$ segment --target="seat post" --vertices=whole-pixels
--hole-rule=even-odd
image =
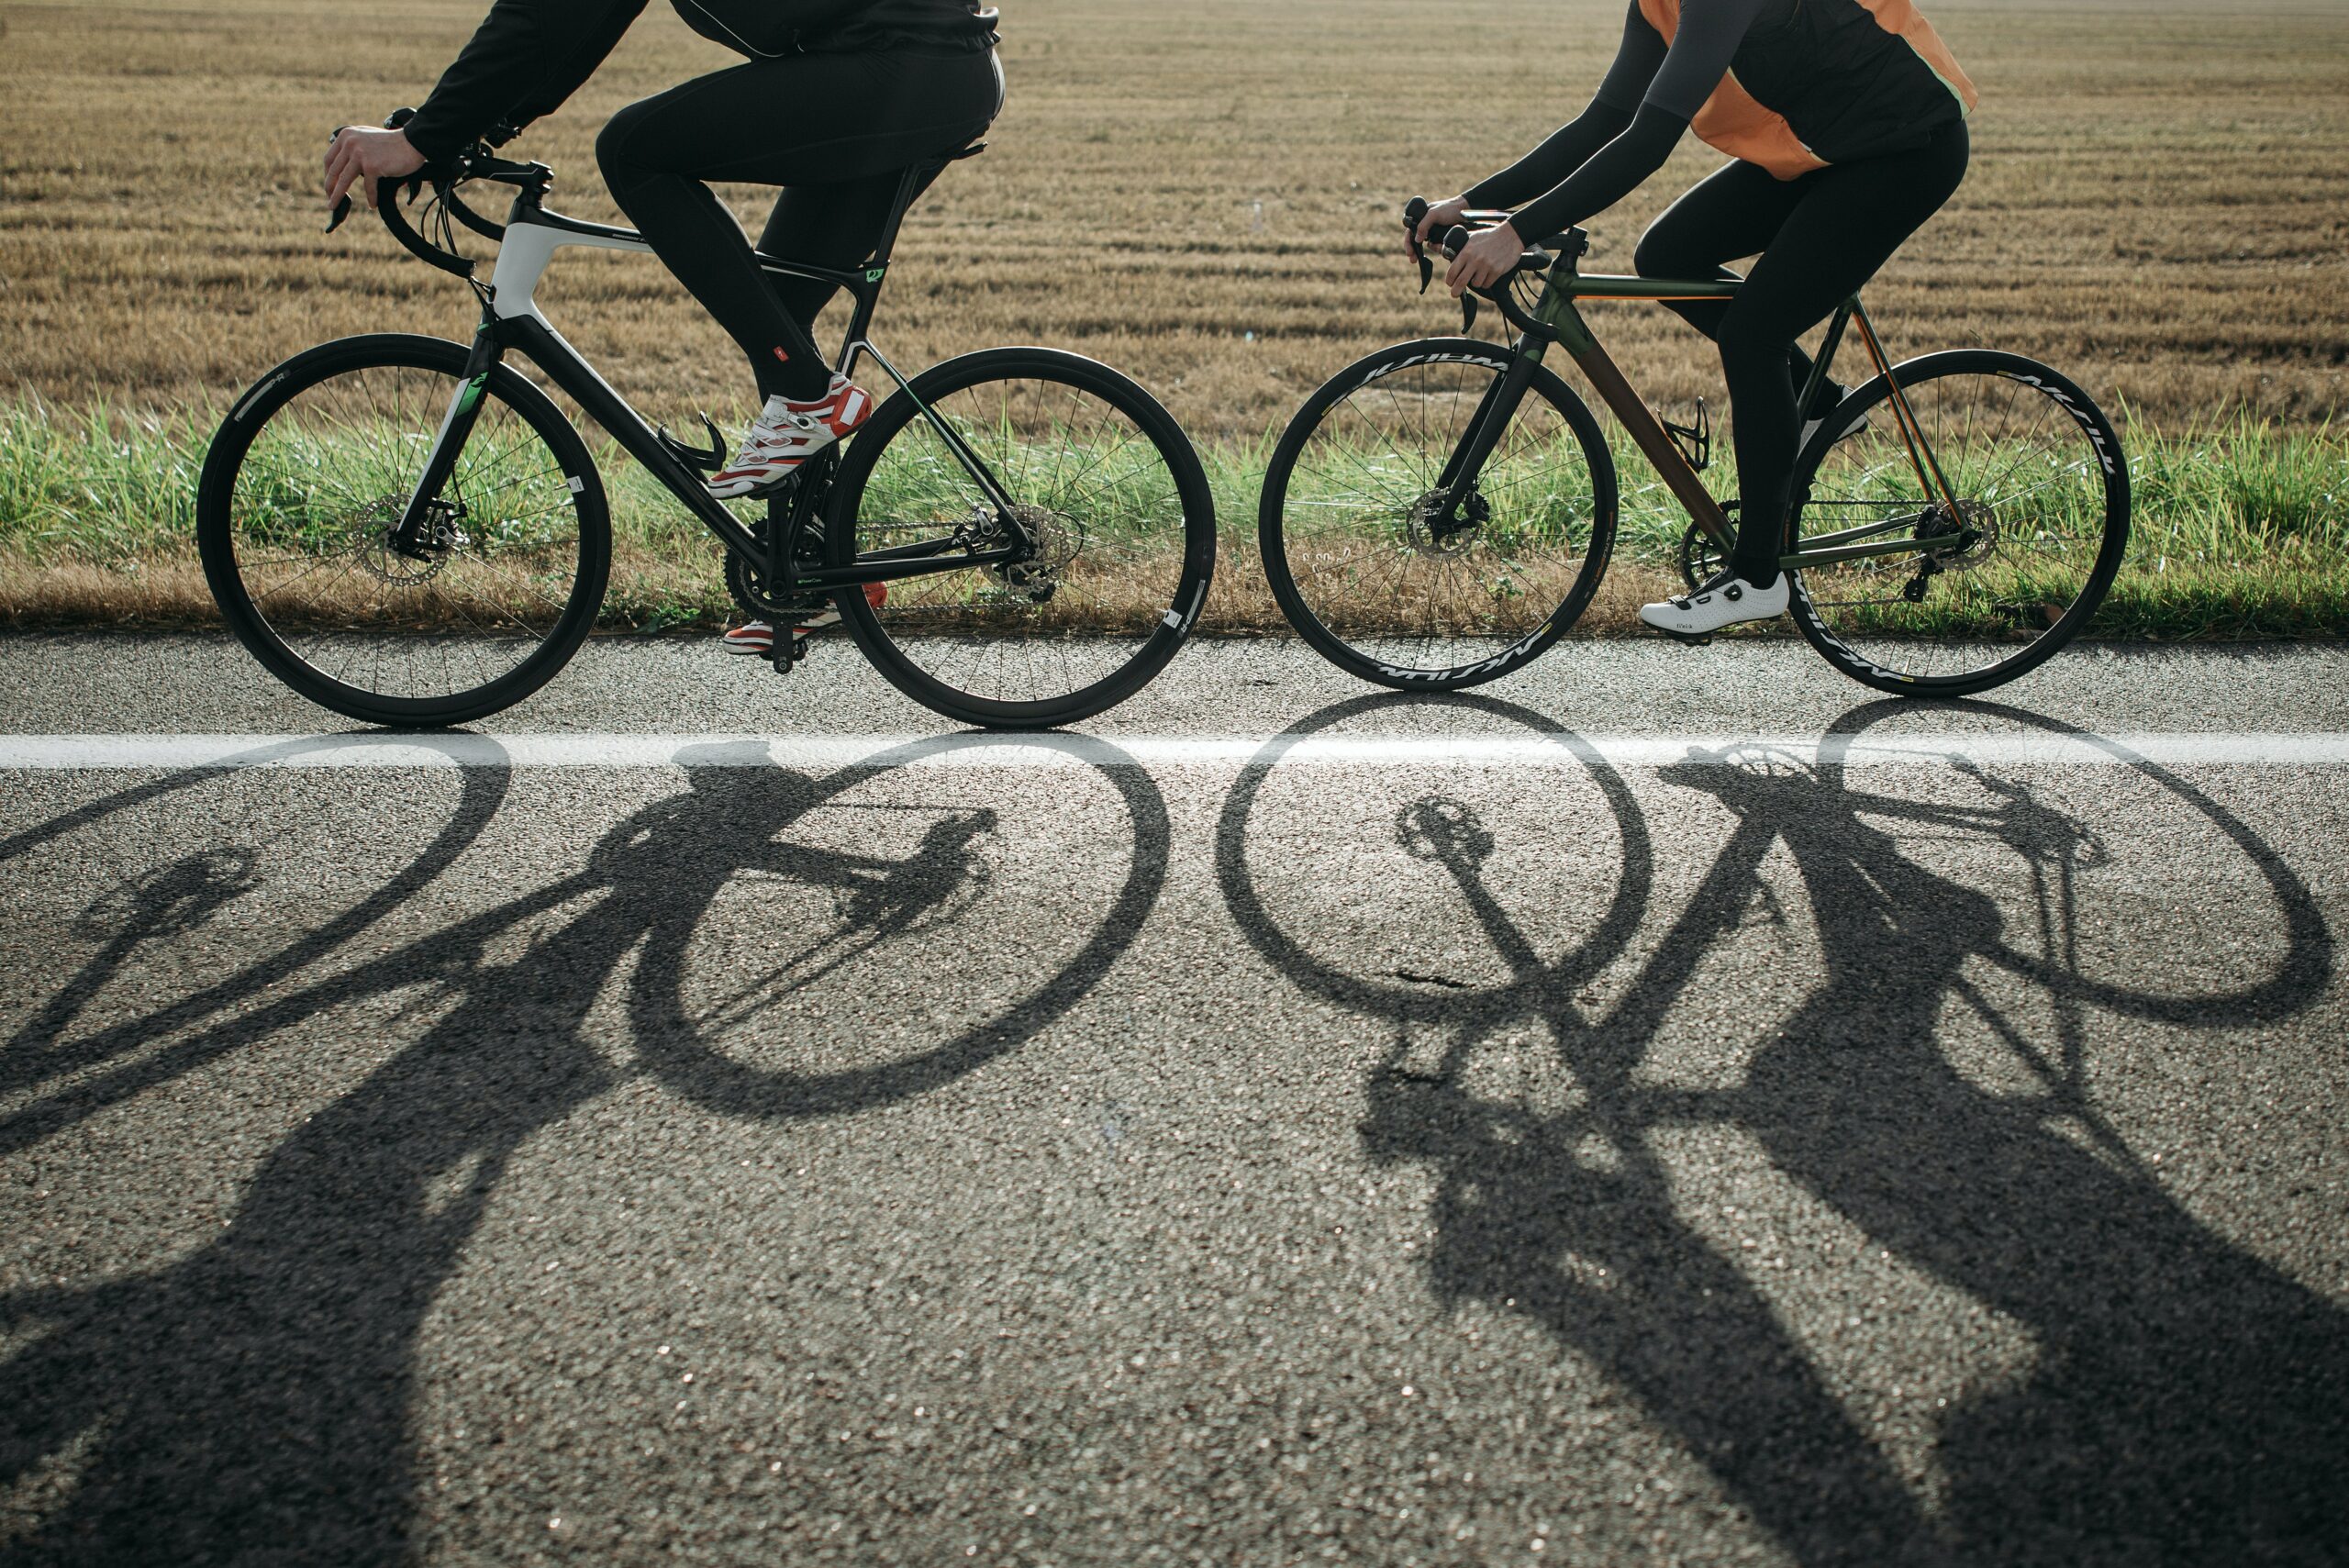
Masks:
[[[885,266],[890,262],[902,223],[914,202],[944,165],[935,161],[909,165],[902,173],[897,192],[873,257],[873,265]]]
[[[885,267],[890,262],[902,223],[915,202],[950,164],[977,156],[988,145],[981,140],[951,154],[932,158],[908,166],[903,172],[894,203],[873,257],[873,265]]]

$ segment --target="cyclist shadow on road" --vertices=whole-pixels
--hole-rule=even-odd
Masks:
[[[906,810],[840,798],[901,766],[974,743],[951,740],[903,748],[818,779],[774,768],[761,753],[685,756],[687,789],[639,811],[603,836],[581,872],[328,976],[316,938],[291,969],[275,955],[154,1016],[186,1034],[159,1055],[185,1068],[270,1034],[328,1027],[331,1010],[438,998],[439,1019],[266,1156],[217,1237],[152,1273],[0,1297],[0,1324],[22,1348],[0,1370],[0,1479],[39,1522],[12,1543],[11,1562],[403,1561],[412,1555],[417,1339],[428,1310],[464,1258],[506,1171],[527,1140],[640,1073],[719,1115],[772,1121],[855,1113],[933,1091],[1021,1046],[1086,995],[1141,927],[1163,885],[1170,843],[1164,802],[1139,768],[1099,769],[1130,819],[1132,862],[1097,931],[1073,933],[1036,973],[1011,971],[1014,996],[963,1027],[884,1060],[743,1060],[734,1052],[764,1007],[831,976],[858,955],[908,962],[985,894],[995,811],[924,806],[913,852],[897,858],[826,848],[799,830],[817,809]],[[764,975],[696,976],[695,937],[721,894],[746,876],[766,888],[829,894],[835,918],[757,945],[783,961]],[[0,1147],[24,1147],[90,1114],[80,1089],[62,1088],[0,1120]],[[63,1046],[20,1032],[12,1048],[103,1062],[153,1029],[135,1019]],[[69,981],[33,1021],[56,1026],[82,1012],[106,978],[95,966]],[[98,1081],[102,1104],[159,1081],[152,1068],[133,1082]],[[597,998],[618,986],[627,1025],[616,1030]],[[99,967],[126,943],[100,941]]]
[[[1257,948],[1306,989],[1393,1022],[1398,1043],[1368,1084],[1364,1139],[1375,1159],[1428,1163],[1438,1177],[1430,1282],[1439,1296],[1529,1315],[1635,1397],[1799,1562],[2234,1561],[2326,1551],[2349,1532],[2349,1315],[2199,1221],[2164,1189],[2097,1105],[2083,1041],[2091,1015],[2218,1026],[2286,1018],[2315,1004],[2333,976],[2332,940],[2306,886],[2244,825],[2184,781],[2087,736],[2249,859],[2275,901],[2264,977],[2210,995],[2153,996],[2101,982],[2081,957],[2077,878],[2105,853],[2094,828],[1979,766],[1951,764],[1969,791],[1872,792],[1837,753],[1900,704],[1859,708],[1823,738],[1820,762],[1763,752],[1699,754],[1660,773],[1660,785],[1716,799],[1735,824],[1683,914],[1650,931],[1653,843],[1627,783],[1577,739],[1520,707],[1470,698],[1463,706],[1542,729],[1580,759],[1614,814],[1624,858],[1613,906],[1564,957],[1547,961],[1490,881],[1495,833],[1474,808],[1448,796],[1411,801],[1396,818],[1395,849],[1455,880],[1466,934],[1501,955],[1505,982],[1432,995],[1335,969],[1293,938],[1247,865],[1247,814],[1286,746],[1245,773],[1225,814],[1218,863],[1229,902]],[[1920,1488],[1838,1387],[1815,1315],[1792,1313],[1739,1246],[1693,1210],[1675,1140],[1741,1140],[1887,1258],[2023,1325],[2038,1351],[2021,1376],[1951,1399],[1930,1445],[1936,1484]],[[1796,903],[1765,878],[1765,858],[1783,849],[1811,912],[1823,974],[1789,1016],[1753,1043],[1734,1087],[1687,1088],[1647,1068],[1701,965]],[[1473,1065],[1502,1032],[1529,1025],[1553,1041],[1576,1102],[1562,1112],[1479,1090]],[[1965,875],[1920,864],[1894,829],[1960,845],[1962,867],[1998,849],[2020,856],[2036,912],[2016,913]],[[1971,1010],[2032,1083],[1994,1091],[1957,1063],[1944,1026],[1954,1008]],[[1323,710],[1291,733],[1306,735],[1386,704],[1377,697]],[[1603,1007],[1591,985],[1620,957],[1631,978]],[[2030,1022],[2005,998],[2016,988],[2036,995]],[[2072,735],[2012,709],[1974,710]]]

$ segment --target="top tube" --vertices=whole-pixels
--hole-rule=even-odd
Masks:
[[[1570,274],[1552,277],[1552,286],[1560,295],[1577,299],[1619,300],[1665,302],[1725,299],[1734,297],[1741,286],[1741,280],[1718,280],[1664,279],[1631,276]]]

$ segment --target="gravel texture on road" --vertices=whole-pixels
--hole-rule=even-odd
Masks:
[[[1903,706],[1844,684],[1798,645],[1569,645],[1489,694],[1438,703],[1372,695],[1286,642],[1200,646],[1055,766],[997,767],[916,739],[795,758],[791,736],[939,733],[839,645],[787,683],[692,644],[607,642],[484,735],[690,735],[659,765],[0,770],[0,1547],[8,1563],[1215,1562],[2321,1563],[2349,1560],[2349,1003],[2339,972],[2349,795],[2340,765],[1875,760],[1720,739],[2349,731],[2349,652],[2078,651],[1986,704]],[[0,729],[13,736],[333,730],[216,639],[10,639]],[[1713,737],[1703,754],[1623,765],[1575,748],[1578,734]],[[1171,736],[1255,739],[1236,754],[1121,763],[1118,748]],[[1486,760],[1452,766],[1422,749],[1346,761],[1342,744],[1452,736]]]

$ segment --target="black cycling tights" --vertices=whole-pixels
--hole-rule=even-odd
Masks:
[[[1650,228],[1636,249],[1635,266],[1644,277],[1736,277],[1720,264],[1731,259],[1762,253],[1732,301],[1673,304],[1672,308],[1719,343],[1733,414],[1742,516],[1732,563],[1740,576],[1765,587],[1776,580],[1801,420],[1795,398],[1812,364],[1795,341],[1862,286],[1954,192],[1967,167],[1969,143],[1965,125],[1955,121],[1919,150],[1834,166],[1783,182],[1754,164],[1734,162],[1691,189]]]
[[[740,225],[703,181],[720,180],[784,186],[758,245],[768,253],[837,269],[851,268],[873,255],[906,166],[962,147],[983,132],[1002,106],[1002,80],[992,52],[945,55],[893,51],[870,54],[794,53],[705,75],[620,110],[599,136],[596,151],[608,188],[664,263],[744,350],[764,396],[820,397],[831,373],[808,328],[836,290],[818,282],[769,277],[760,270]]]

